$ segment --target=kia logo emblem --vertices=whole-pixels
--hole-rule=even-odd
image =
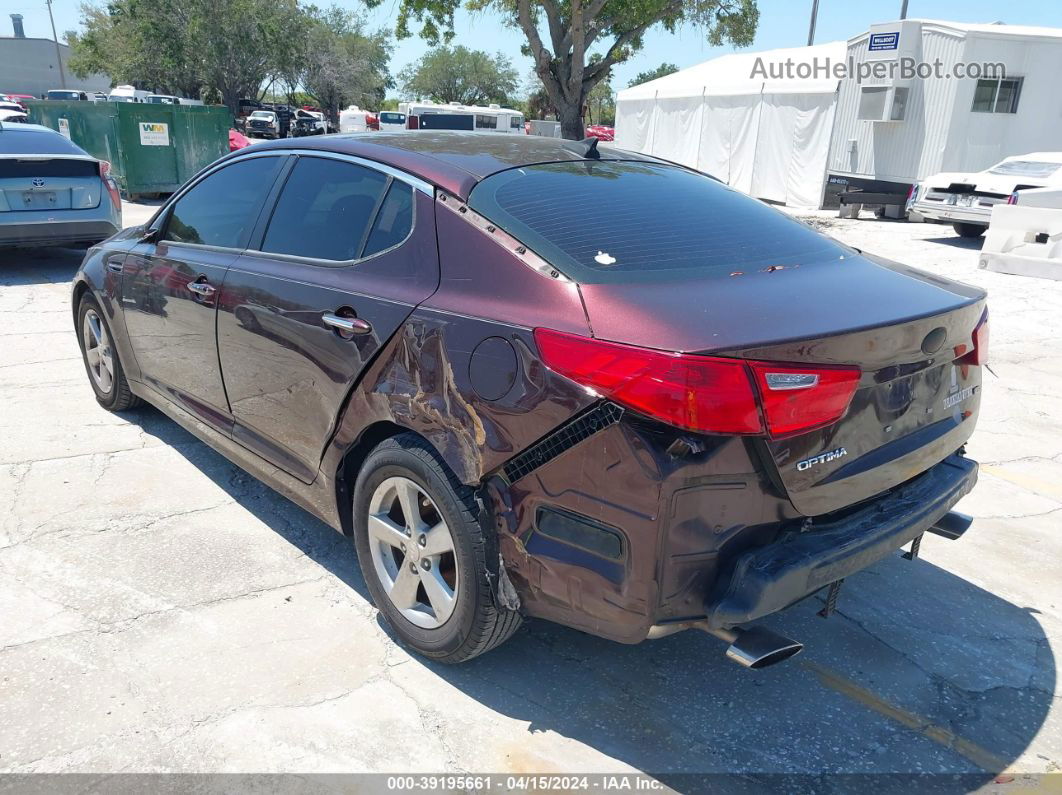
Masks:
[[[33,187],[37,187],[39,188],[44,186],[45,182],[43,178],[33,178],[32,183]]]

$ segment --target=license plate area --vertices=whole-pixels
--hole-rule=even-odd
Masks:
[[[57,198],[55,191],[24,191],[22,195],[22,208],[27,210],[46,209],[52,209],[56,207]]]

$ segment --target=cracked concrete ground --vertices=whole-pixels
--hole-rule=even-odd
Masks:
[[[1056,406],[1062,386],[1062,284],[976,271],[976,247],[944,227],[839,219],[815,212],[807,216],[847,243],[991,290],[993,365],[971,454],[984,463],[980,485],[961,507],[978,521],[960,543],[927,537],[918,562],[892,558],[850,579],[832,620],[817,618],[818,600],[809,600],[766,623],[808,645],[803,656],[775,668],[749,673],[725,661],[719,641],[690,632],[629,648],[541,622],[530,622],[504,647],[467,665],[448,669],[411,656],[393,642],[367,599],[350,543],[231,465],[151,408],[112,416],[93,401],[72,332],[67,286],[82,253],[58,249],[0,255],[0,772],[218,771],[447,771],[506,772],[647,771],[665,780],[677,773],[978,772],[1043,773],[1062,769],[1062,720],[1055,657],[1062,635],[1062,415]],[[147,216],[152,208],[127,206],[127,224]]]

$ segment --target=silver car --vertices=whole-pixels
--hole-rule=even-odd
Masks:
[[[109,237],[121,229],[121,201],[117,184],[109,174],[110,164],[93,157],[54,130],[34,124],[0,124],[0,247],[96,243]]]

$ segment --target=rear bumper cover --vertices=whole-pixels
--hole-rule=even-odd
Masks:
[[[90,220],[41,222],[35,223],[8,223],[0,222],[0,246],[18,246],[48,244],[57,244],[81,242],[97,242],[107,239],[120,230],[120,226],[112,221],[95,218]]]
[[[751,550],[737,559],[728,583],[705,601],[705,611],[711,627],[727,627],[751,621],[784,608],[824,587],[871,565],[926,531],[952,508],[976,483],[977,463],[955,453],[924,473],[850,515],[832,522],[814,526],[808,531],[790,539]]]

